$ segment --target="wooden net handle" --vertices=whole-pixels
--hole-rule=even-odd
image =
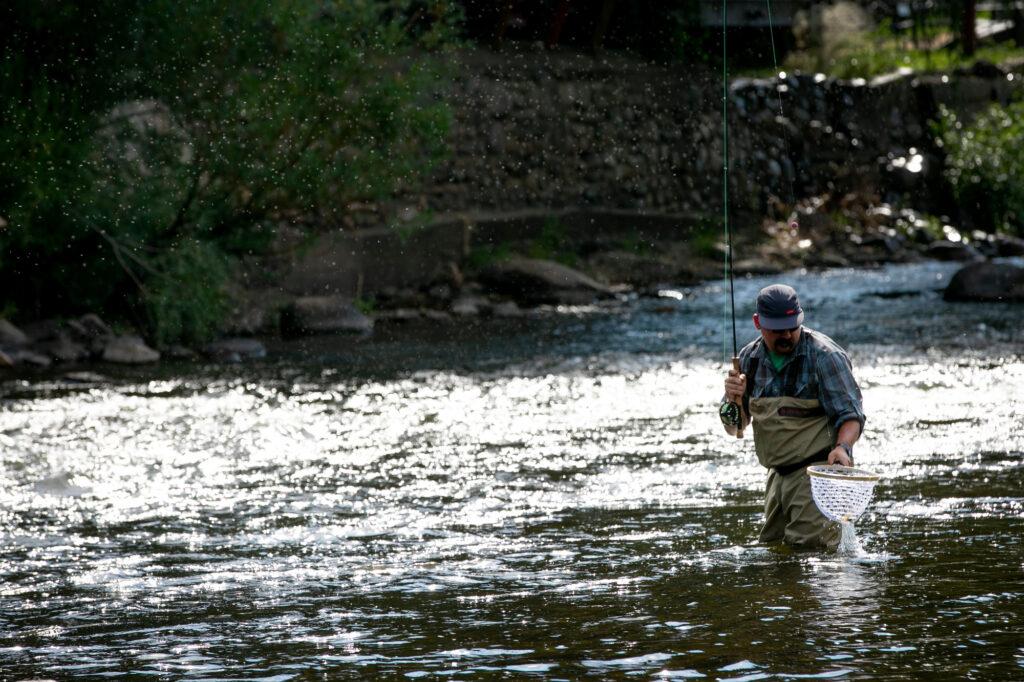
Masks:
[[[743,413],[742,398],[737,406],[739,409],[739,423],[736,430],[736,437],[740,439],[744,438],[743,427]],[[740,372],[740,361],[738,357],[732,357],[732,364],[733,368],[737,373],[738,376]]]

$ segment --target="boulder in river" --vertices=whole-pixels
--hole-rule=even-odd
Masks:
[[[593,272],[607,281],[615,283],[625,283],[634,286],[647,286],[655,283],[676,282],[680,264],[668,256],[661,254],[648,255],[622,250],[600,251],[589,258],[587,264],[588,271]]]
[[[35,352],[26,348],[19,348],[7,351],[7,356],[10,362],[14,365],[29,365],[42,368],[49,367],[52,363],[48,356]]]
[[[326,333],[339,333],[370,334],[373,329],[373,321],[356,308],[352,301],[342,296],[308,296],[298,298],[285,308],[281,317],[282,333],[293,336]]]
[[[544,260],[521,258],[515,258],[490,265],[480,273],[479,280],[490,292],[529,304],[587,304],[598,298],[610,297],[614,294],[609,288],[580,272],[555,262]]]
[[[1024,268],[1004,263],[981,262],[968,265],[956,272],[942,295],[946,301],[1000,302],[1024,302]]]
[[[1024,256],[1024,239],[1006,235],[996,235],[993,240],[997,250],[996,255],[1002,257]]]
[[[972,246],[963,243],[940,240],[933,243],[927,247],[925,255],[930,258],[945,261],[964,261],[979,260],[983,258],[979,251]]]
[[[75,319],[68,320],[66,325],[75,340],[87,348],[92,354],[97,356],[101,355],[108,341],[114,335],[110,327],[95,314],[90,313]]]
[[[90,354],[89,350],[81,344],[74,341],[64,332],[60,332],[55,338],[43,341],[36,345],[36,350],[40,351],[48,355],[56,361],[65,362],[77,362],[88,358]]]
[[[81,339],[87,341],[91,341],[98,338],[108,338],[114,335],[109,326],[97,315],[93,313],[89,313],[81,316],[77,319],[68,321],[67,326]]]
[[[141,364],[155,362],[160,359],[160,353],[146,345],[139,336],[125,335],[111,338],[106,344],[103,350],[102,357],[104,361],[123,364]]]

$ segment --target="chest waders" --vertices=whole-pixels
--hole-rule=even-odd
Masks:
[[[759,462],[770,470],[766,486],[765,521],[758,538],[762,542],[783,541],[797,547],[834,547],[838,545],[840,534],[839,525],[825,518],[813,501],[810,481],[805,468],[812,463],[825,463],[835,442],[834,429],[817,399],[777,398],[750,398],[749,409],[753,422],[755,449]]]

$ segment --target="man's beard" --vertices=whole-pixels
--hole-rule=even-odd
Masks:
[[[794,347],[792,342],[785,340],[780,339],[775,341],[775,351],[779,353],[785,353],[791,351]]]

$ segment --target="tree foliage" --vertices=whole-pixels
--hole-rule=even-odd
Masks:
[[[943,107],[938,127],[939,141],[947,154],[946,175],[952,185],[959,204],[978,228],[989,231],[1005,230],[1024,235],[1024,185],[1019,181],[1024,175],[1024,101],[1005,106],[993,105],[969,124],[962,121],[952,112]]]
[[[342,0],[314,3],[298,0],[240,3],[229,0],[98,0],[92,3],[56,3],[15,0],[0,11],[6,39],[0,64],[0,286],[17,293],[15,304],[27,315],[94,307],[136,316],[159,341],[197,340],[212,333],[223,307],[223,287],[233,257],[260,250],[273,238],[275,224],[292,216],[330,221],[352,201],[379,198],[413,182],[443,154],[448,112],[435,95],[441,74],[432,55],[451,42],[456,14],[447,3],[410,0]],[[209,293],[200,293],[185,288],[201,281]]]

